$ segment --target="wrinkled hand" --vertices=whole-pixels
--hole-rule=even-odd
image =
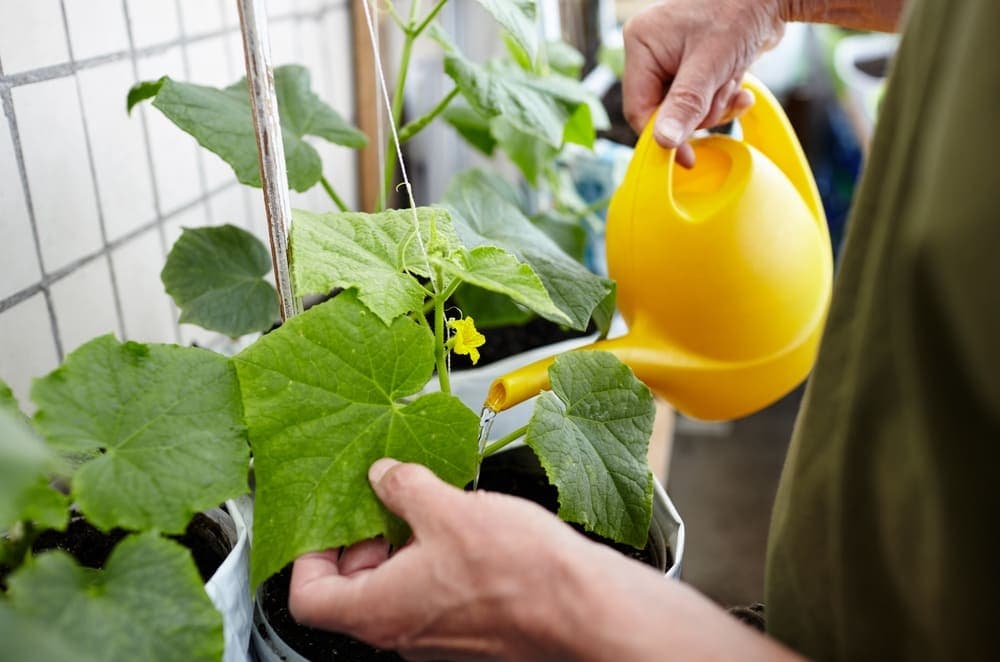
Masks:
[[[738,116],[753,103],[752,94],[738,87],[744,74],[759,53],[777,44],[784,32],[779,0],[661,0],[630,19],[624,30],[626,62],[623,80],[624,114],[633,128],[640,133],[655,112],[654,138],[664,148],[678,148],[677,162],[689,168],[694,162],[694,152],[686,143],[695,129],[715,126]]]
[[[564,644],[551,624],[553,613],[539,614],[544,605],[570,603],[579,586],[569,567],[605,562],[604,551],[539,506],[524,500],[489,492],[465,492],[444,483],[423,466],[381,460],[372,466],[369,476],[375,492],[387,507],[410,523],[414,536],[410,543],[389,556],[385,541],[370,540],[347,549],[339,559],[336,550],[304,555],[295,562],[290,589],[290,609],[296,620],[308,625],[348,633],[382,648],[397,649],[407,656],[422,659],[553,659]],[[575,621],[570,611],[558,615],[564,623]]]
[[[395,649],[412,659],[487,660],[573,660],[580,662],[615,660],[660,660],[667,651],[675,659],[735,659],[774,662],[797,658],[793,653],[738,622],[696,591],[581,535],[541,507],[521,499],[490,492],[465,492],[441,482],[425,467],[383,459],[373,465],[368,475],[378,497],[411,525],[413,539],[390,556],[385,542],[370,539],[338,554],[337,550],[303,555],[294,563],[288,607],[296,619],[307,625],[347,633],[382,648]]]

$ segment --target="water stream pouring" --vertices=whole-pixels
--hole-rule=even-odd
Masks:
[[[617,281],[619,309],[630,330],[626,335],[581,348],[614,352],[649,387],[683,413],[703,420],[725,420],[753,413],[785,395],[805,378],[814,362],[832,288],[832,251],[821,200],[799,142],[776,98],[758,81],[748,75],[742,86],[755,94],[756,102],[740,120],[743,139],[714,135],[693,140],[697,163],[690,171],[675,165],[675,150],[664,150],[653,141],[651,124],[643,131],[624,180],[610,203],[606,234],[609,274]],[[485,405],[500,412],[547,389],[550,357],[494,380]]]

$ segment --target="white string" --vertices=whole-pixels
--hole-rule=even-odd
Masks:
[[[380,208],[384,208],[386,203],[386,193],[382,184],[386,176],[385,146],[386,142],[385,133],[385,110],[381,104],[376,103],[376,118],[377,122],[376,135],[376,148],[378,163],[378,200]],[[377,29],[373,37],[373,54],[380,54],[380,35]],[[379,78],[377,74],[373,81],[374,92],[377,99],[380,94]],[[368,0],[364,0],[364,4],[367,4]]]
[[[422,239],[416,206],[401,149],[395,119],[392,113],[392,109],[380,55],[377,45],[377,38],[369,2],[363,2],[370,39],[372,45],[376,72],[381,88],[385,109],[389,118],[389,125],[398,162],[412,213],[416,237],[421,254],[424,259],[426,268],[432,287],[436,291],[437,286],[429,262],[429,258]],[[415,3],[420,0],[410,0]],[[396,74],[401,75],[402,71]]]

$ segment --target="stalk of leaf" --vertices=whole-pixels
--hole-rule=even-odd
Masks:
[[[404,30],[404,42],[402,46],[395,88],[392,99],[391,120],[396,127],[402,120],[404,90],[414,43],[443,8],[447,0],[439,0],[423,20],[417,23],[418,13],[420,3],[416,0],[412,0],[408,25]],[[379,210],[385,209],[388,197],[395,178],[396,165],[395,156],[395,146],[390,142],[386,148],[384,181],[380,193]],[[447,105],[447,103],[431,111],[431,116],[424,121],[423,118],[414,123],[414,127],[405,139],[411,138],[434,119]],[[454,94],[445,97],[449,103]],[[399,135],[400,142],[404,142],[404,137]],[[392,6],[391,0],[387,3]]]

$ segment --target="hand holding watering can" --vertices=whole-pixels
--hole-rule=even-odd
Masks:
[[[675,167],[675,150],[661,149],[652,138],[652,123],[643,131],[626,175],[609,208],[606,241],[609,273],[618,286],[618,307],[629,328],[628,334],[581,348],[615,353],[654,391],[684,414],[707,420],[731,419],[757,411],[786,394],[806,377],[814,362],[832,288],[832,254],[825,218],[816,186],[801,148],[776,98],[758,81],[748,75],[742,86],[752,91],[758,100],[740,120],[743,139],[714,135],[691,141],[697,160],[692,170]],[[527,366],[493,381],[486,404],[497,412],[510,407],[546,389],[551,358]]]

